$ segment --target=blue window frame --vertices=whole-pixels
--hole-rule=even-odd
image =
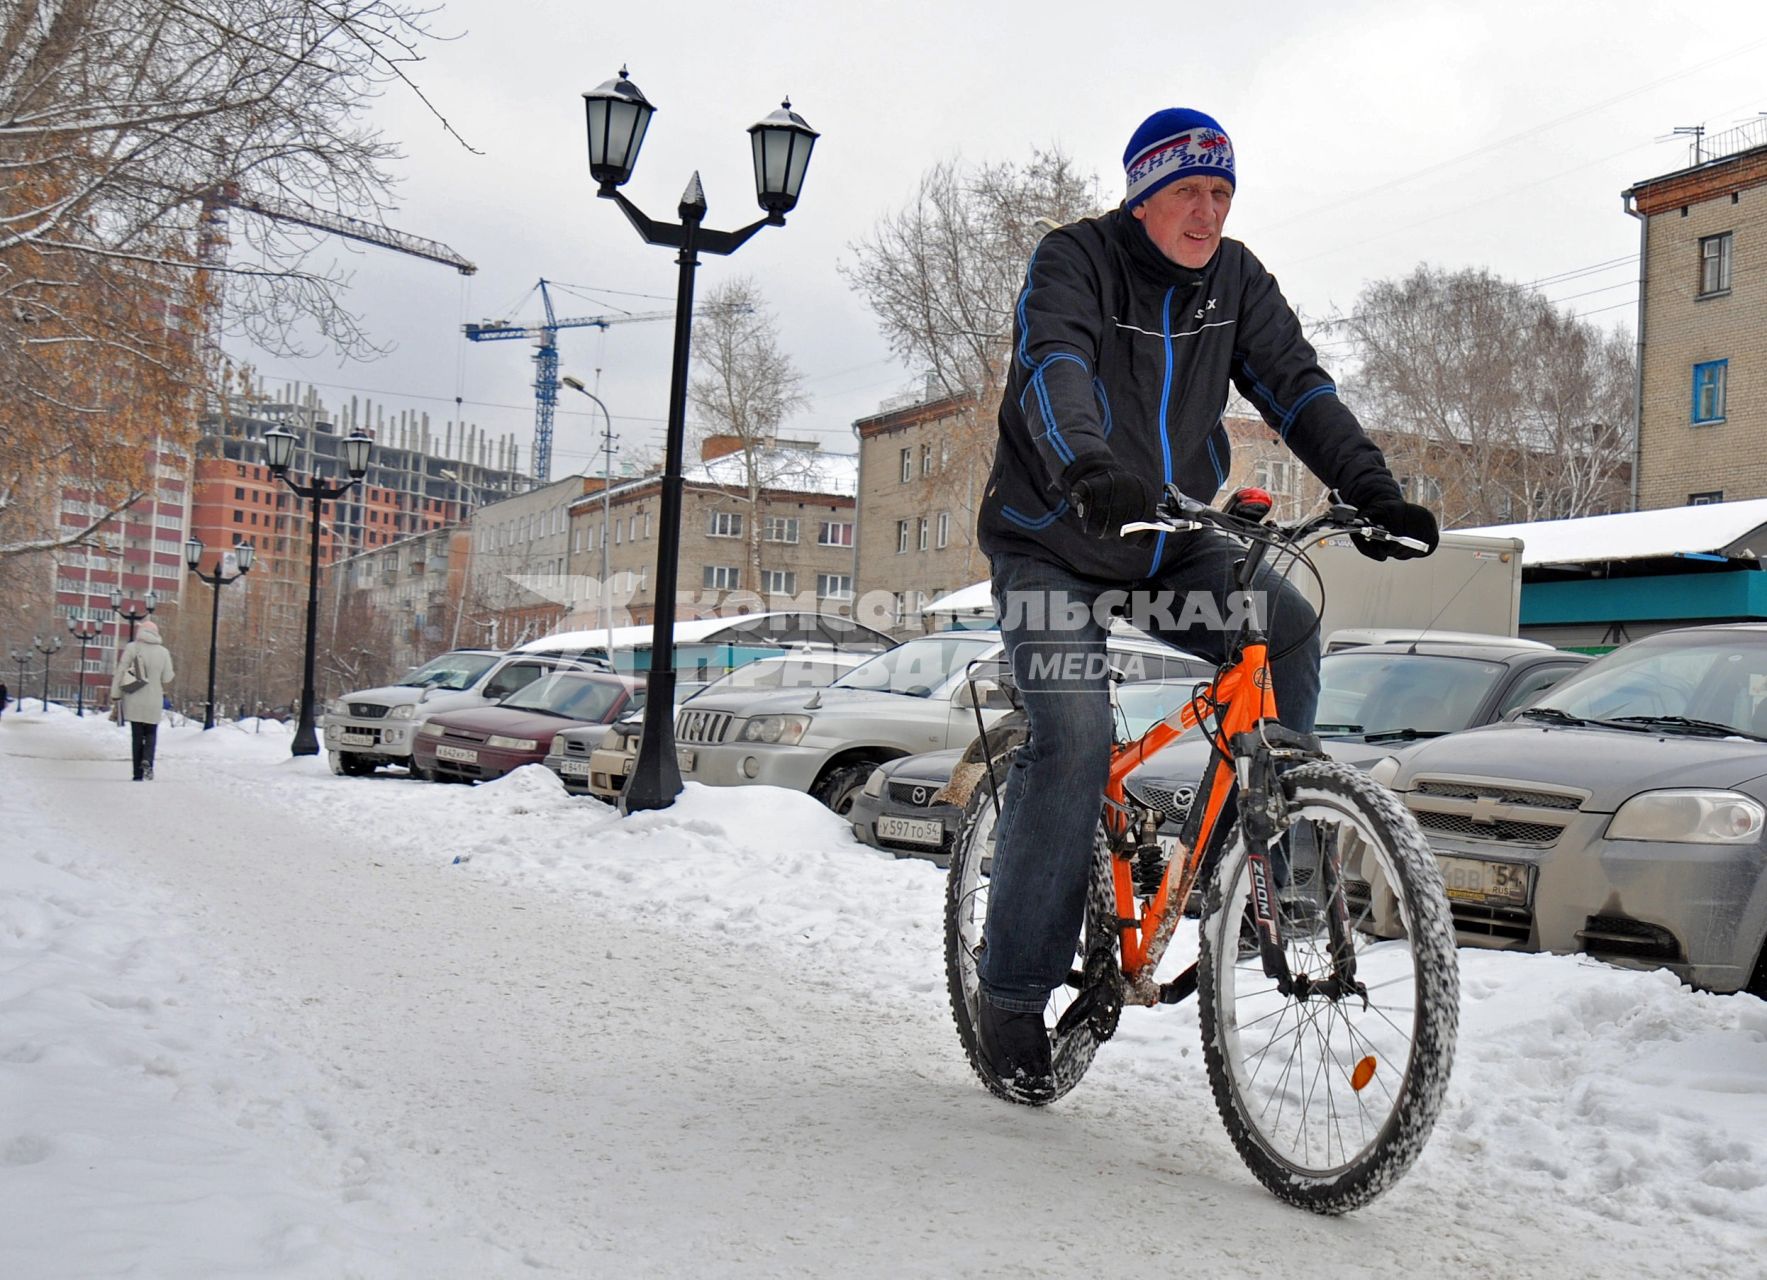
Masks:
[[[1695,424],[1718,422],[1725,418],[1725,409],[1728,359],[1698,363],[1693,366],[1691,420]]]

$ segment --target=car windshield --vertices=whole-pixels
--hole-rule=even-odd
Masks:
[[[537,711],[589,722],[601,722],[624,691],[620,681],[570,673],[555,673],[532,683],[503,700],[499,705],[506,708]]]
[[[1580,669],[1540,698],[1535,706],[1590,720],[1646,720],[1673,731],[1676,721],[1704,721],[1754,736],[1767,735],[1767,635],[1734,632],[1715,634],[1666,634],[1633,642]]]
[[[415,669],[398,682],[401,687],[432,687],[445,690],[458,691],[467,689],[491,666],[499,660],[498,654],[476,654],[453,653],[442,655]]]
[[[704,692],[711,692],[822,687],[853,667],[851,662],[832,662],[822,658],[793,656],[783,659],[761,659],[737,668],[704,687]]]
[[[1467,728],[1487,694],[1506,669],[1501,663],[1454,656],[1413,653],[1403,651],[1372,653],[1366,650],[1351,650],[1328,655],[1321,660],[1321,688],[1315,729],[1321,736],[1376,735],[1411,730],[1420,736],[1448,733]]]
[[[927,698],[968,663],[996,646],[998,641],[988,638],[948,634],[912,639],[885,652],[855,668],[834,682],[832,687],[877,691]]]
[[[1164,718],[1192,697],[1197,689],[1206,682],[1206,677],[1187,681],[1150,681],[1126,683],[1117,687],[1116,698],[1119,726],[1129,739],[1139,738],[1156,722]]]

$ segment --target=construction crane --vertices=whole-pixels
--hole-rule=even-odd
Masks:
[[[674,311],[582,317],[558,318],[555,314],[546,279],[541,277],[537,285],[545,315],[544,323],[529,326],[488,320],[480,324],[466,324],[463,330],[468,341],[480,342],[531,339],[535,345],[535,433],[533,453],[534,478],[539,485],[549,482],[554,420],[559,387],[557,333],[561,329],[583,327],[608,328],[611,324],[668,319],[673,317]]]

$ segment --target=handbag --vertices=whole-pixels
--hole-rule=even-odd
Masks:
[[[145,687],[148,683],[139,666],[139,659],[137,655],[131,657],[120,688],[125,695],[134,693]]]

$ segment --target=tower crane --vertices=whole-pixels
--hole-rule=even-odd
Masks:
[[[544,485],[549,479],[554,419],[559,387],[557,333],[561,329],[580,327],[608,328],[611,324],[668,319],[673,317],[674,311],[582,317],[557,318],[546,279],[541,277],[537,285],[545,316],[544,323],[529,326],[496,321],[464,325],[464,334],[469,341],[480,342],[531,339],[535,342],[535,400],[534,479]]]

